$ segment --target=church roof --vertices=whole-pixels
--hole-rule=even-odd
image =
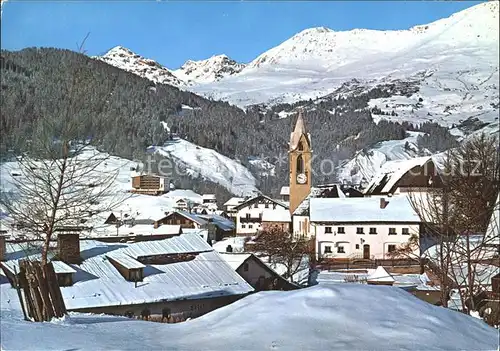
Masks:
[[[330,185],[320,185],[316,187],[312,187],[310,192],[302,202],[298,206],[293,213],[293,215],[304,216],[308,216],[309,214],[310,199],[315,198],[342,198],[346,197],[338,184],[332,184]]]
[[[310,138],[308,133],[306,131],[305,124],[303,119],[301,110],[299,110],[299,114],[296,123],[294,131],[291,133],[290,142],[290,151],[292,151],[296,149],[297,148],[302,135],[306,135],[308,141],[309,143]]]

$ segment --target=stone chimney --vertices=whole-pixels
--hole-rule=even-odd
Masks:
[[[57,242],[57,246],[59,254],[59,258],[64,262],[70,264],[79,264],[82,260],[80,256],[80,243],[79,234],[71,233],[64,233],[58,234]]]
[[[4,235],[0,235],[0,261],[4,261],[5,260],[6,250],[6,238]]]
[[[386,207],[389,203],[389,202],[384,199],[386,198],[380,198],[380,207],[381,209],[385,209]]]

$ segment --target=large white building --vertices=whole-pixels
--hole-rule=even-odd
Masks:
[[[401,195],[390,197],[381,196],[360,198],[311,198],[310,203],[310,232],[315,236],[316,244],[316,251],[318,258],[353,258],[376,259],[387,258],[387,254],[408,240],[412,234],[420,234],[420,221],[419,217],[412,207],[406,195]]]

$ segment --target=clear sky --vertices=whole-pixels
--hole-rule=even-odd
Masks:
[[[411,2],[395,1],[382,2],[378,1],[303,1],[299,2],[279,1],[223,1],[121,0],[110,1],[98,0],[74,1],[9,0],[3,7],[1,38],[2,49],[16,50],[31,46],[76,49],[76,45],[90,32],[85,47],[89,55],[100,55],[116,45],[124,46],[145,57],[152,58],[173,70],[189,59],[197,60],[223,53],[240,62],[249,62],[263,52],[279,44],[301,30],[311,27],[325,26],[334,30],[349,30],[355,28],[384,29],[407,29],[412,26],[432,22],[479,3],[481,1],[415,1]]]

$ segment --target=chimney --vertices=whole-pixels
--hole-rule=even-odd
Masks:
[[[231,253],[233,252],[233,249],[231,245],[227,245],[226,250],[226,252]]]
[[[381,209],[385,209],[386,207],[389,203],[389,202],[384,199],[386,198],[380,198],[380,207]]]
[[[6,238],[4,235],[0,235],[0,261],[4,261],[5,260],[6,250]]]
[[[79,264],[82,260],[80,256],[80,243],[79,234],[71,233],[64,233],[58,234],[57,243],[59,254],[59,258],[64,262],[70,264]]]

